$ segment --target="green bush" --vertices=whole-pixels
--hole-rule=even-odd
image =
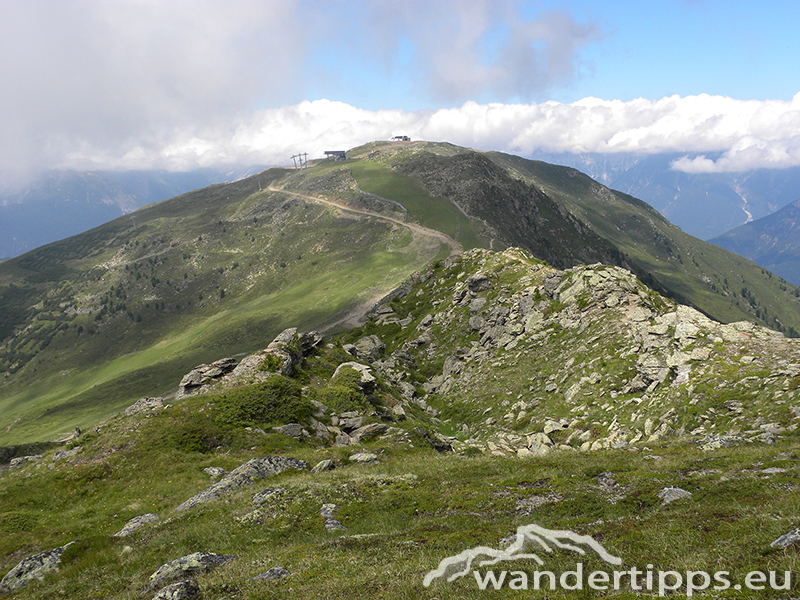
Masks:
[[[300,385],[291,379],[275,373],[267,381],[254,385],[235,389],[221,394],[215,401],[218,411],[218,419],[223,423],[240,426],[249,425],[263,425],[282,424],[307,420],[313,411],[310,400],[302,395]]]
[[[348,386],[342,385],[330,385],[317,391],[317,400],[329,407],[332,411],[338,413],[354,411],[362,412],[368,408],[369,404],[364,396],[358,390]]]
[[[369,408],[369,402],[362,392],[360,386],[361,374],[353,368],[347,367],[340,370],[336,377],[332,379],[328,385],[315,391],[316,399],[326,405],[333,411],[339,413],[343,412],[356,411],[362,412]]]
[[[264,360],[258,369],[261,371],[276,371],[280,370],[283,364],[283,360],[278,356],[274,354],[267,354]]]

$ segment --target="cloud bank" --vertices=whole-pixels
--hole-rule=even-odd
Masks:
[[[580,69],[579,49],[603,36],[597,25],[577,23],[567,12],[550,12],[524,18],[518,0],[373,0],[353,3],[322,0],[77,0],[0,0],[0,172],[82,164],[134,169],[158,161],[175,168],[214,161],[237,161],[265,152],[271,161],[284,156],[283,141],[267,145],[262,132],[280,130],[300,146],[320,137],[320,132],[291,119],[299,115],[312,116],[315,128],[330,124],[347,130],[357,110],[341,106],[342,115],[324,115],[334,104],[304,104],[305,99],[354,96],[386,90],[373,104],[392,103],[395,85],[421,107],[485,98],[507,100],[543,91],[574,79]],[[381,112],[362,117],[377,124],[391,117]],[[420,116],[401,116],[398,125]],[[263,112],[258,108],[288,106]]]
[[[470,101],[457,108],[411,112],[396,110],[371,111],[328,100],[306,101],[276,109],[263,109],[238,122],[232,130],[216,130],[180,136],[161,148],[135,147],[125,157],[77,155],[71,158],[77,164],[88,158],[96,165],[108,164],[118,168],[156,164],[163,168],[182,169],[228,163],[287,164],[291,155],[303,151],[320,158],[325,150],[342,149],[402,134],[417,139],[449,142],[478,149],[497,150],[531,157],[538,152],[597,153],[688,153],[673,163],[673,169],[696,173],[743,171],[760,168],[781,168],[800,165],[800,93],[790,102],[768,101],[741,101],[715,96],[671,97],[653,101],[640,99],[629,102],[609,101],[589,98],[570,104],[547,102],[540,104],[478,104]],[[724,153],[716,161],[706,158],[703,153]]]

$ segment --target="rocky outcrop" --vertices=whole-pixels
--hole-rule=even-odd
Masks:
[[[20,588],[26,585],[35,579],[42,580],[45,576],[58,570],[61,563],[63,553],[68,547],[76,542],[73,541],[63,546],[44,552],[30,556],[24,559],[9,571],[0,582],[0,592],[9,592]]]
[[[702,438],[705,449],[741,442],[771,443],[784,432],[798,429],[800,417],[796,388],[800,375],[800,343],[748,322],[719,324],[693,308],[665,299],[623,268],[596,264],[558,271],[529,257],[516,248],[500,254],[474,249],[414,276],[391,297],[393,313],[403,328],[391,330],[394,350],[375,360],[363,360],[401,395],[398,412],[407,417],[419,406],[431,420],[440,416],[427,402],[425,394],[435,394],[436,402],[476,406],[473,422],[448,425],[462,434],[445,439],[455,449],[480,448],[485,452],[531,458],[562,450],[596,451],[690,435]],[[720,410],[708,399],[727,386],[727,398]],[[418,375],[435,365],[440,370],[423,383]],[[383,335],[379,326],[372,337]],[[389,313],[375,309],[374,315]]]
[[[308,467],[305,461],[284,457],[268,456],[263,458],[257,458],[249,460],[226,475],[221,480],[177,506],[175,511],[182,511],[232,493],[245,486],[288,469],[306,470]]]
[[[11,459],[9,466],[12,469],[20,468],[27,464],[40,461],[44,456],[40,454],[38,455],[33,455],[23,456]]]
[[[239,363],[233,358],[226,358],[207,365],[200,365],[182,378],[175,398],[179,399],[208,392],[213,389],[230,387],[247,383],[252,383],[264,380],[276,372],[287,376],[291,375],[295,367],[315,348],[324,342],[324,338],[321,333],[314,331],[299,334],[297,328],[289,328],[278,334],[266,348],[242,359]]]
[[[132,405],[123,411],[123,416],[130,416],[144,412],[154,412],[164,408],[163,398],[157,397],[147,397],[138,400]],[[191,375],[202,368],[209,368],[205,373],[211,373],[212,365],[202,365],[194,370],[183,379],[181,383],[183,385],[185,379],[191,389],[191,381],[198,381],[202,380],[207,381],[208,378],[204,379],[203,375],[199,374]],[[232,359],[223,359],[227,361]]]
[[[190,396],[203,393],[209,390],[212,383],[219,380],[225,375],[233,371],[237,364],[235,358],[225,358],[216,361],[210,364],[204,364],[196,367],[181,379],[178,392],[175,398],[180,399]]]

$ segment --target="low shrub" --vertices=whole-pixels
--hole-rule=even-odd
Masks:
[[[215,398],[215,404],[218,410],[218,420],[223,423],[240,426],[251,425],[261,426],[305,421],[311,416],[312,408],[310,400],[303,396],[299,384],[290,378],[275,373],[264,382],[255,385],[238,388],[226,392]]]

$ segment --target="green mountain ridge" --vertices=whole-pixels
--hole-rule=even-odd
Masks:
[[[609,190],[574,170],[495,153],[480,153],[448,144],[418,142],[394,144],[377,142],[352,150],[348,161],[314,161],[305,169],[271,169],[234,183],[212,186],[152,205],[73,238],[49,245],[0,264],[0,444],[53,440],[145,396],[170,394],[177,387],[180,375],[198,364],[254,351],[289,325],[308,330],[355,319],[360,307],[382,296],[433,259],[446,257],[454,249],[519,247],[561,269],[596,261],[628,268],[646,284],[723,322],[750,320],[793,334],[800,326],[796,288],[747,261],[682,233],[642,202]]]
[[[728,250],[744,256],[796,284],[800,283],[800,238],[798,226],[800,222],[800,201],[795,201],[772,214],[743,225],[709,241]]]
[[[269,183],[287,172],[274,170],[239,182],[207,188],[144,208],[125,218],[5,262],[0,273],[0,292],[3,304],[0,353],[4,373],[0,387],[4,440],[50,439],[124,405],[129,399],[175,389],[175,374],[218,355],[252,350],[289,324],[321,326],[345,315],[353,306],[384,294],[440,252],[440,240],[413,233],[393,223],[343,214],[297,198],[266,190]]]

